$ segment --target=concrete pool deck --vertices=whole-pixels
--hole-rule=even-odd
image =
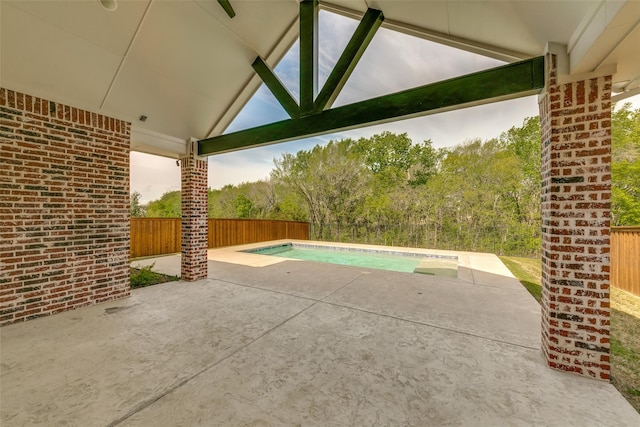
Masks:
[[[458,253],[463,276],[456,279],[307,262],[237,252],[238,247],[209,250],[209,279],[192,282],[173,282],[132,291],[132,297],[0,328],[0,425],[165,426],[395,425],[640,426],[640,416],[611,384],[551,370],[545,366],[540,352],[540,307],[494,255]],[[161,272],[179,275],[180,255],[141,260]]]

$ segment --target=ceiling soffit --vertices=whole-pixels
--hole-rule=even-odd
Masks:
[[[115,11],[106,11],[98,1],[2,0],[0,4],[0,84],[5,87],[131,121],[134,128],[185,140],[191,137],[204,138],[221,134],[260,86],[261,81],[250,65],[260,55],[272,69],[298,38],[298,0],[230,0],[237,16],[231,19],[216,0],[146,1],[118,0]],[[640,56],[636,53],[640,40],[640,2],[636,1],[444,1],[332,0],[321,4],[325,10],[361,19],[368,7],[381,10],[385,16],[385,27],[454,47],[511,62],[543,54],[547,41],[567,45],[571,74],[593,73],[615,64],[614,90],[640,91]],[[149,117],[145,123],[137,120],[142,115]]]

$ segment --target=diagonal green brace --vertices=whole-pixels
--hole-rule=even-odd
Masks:
[[[220,5],[224,10],[230,18],[231,18],[235,17],[236,13],[231,5],[229,0],[217,0]]]
[[[383,13],[381,11],[369,8],[357,28],[342,54],[333,69],[315,101],[315,111],[318,112],[330,108],[349,78],[384,19]]]
[[[297,118],[300,114],[300,109],[296,101],[280,80],[271,69],[264,61],[261,57],[257,57],[252,66],[257,73],[291,118]]]
[[[296,119],[287,120],[198,141],[198,155],[203,156],[272,144],[369,125],[377,124],[429,114],[526,96],[539,93],[544,86],[544,56],[531,59],[423,86],[416,88],[339,107]]]

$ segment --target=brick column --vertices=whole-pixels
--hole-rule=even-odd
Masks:
[[[189,281],[193,281],[207,278],[207,265],[208,229],[207,222],[207,174],[208,164],[206,160],[195,159],[191,154],[180,159],[181,169],[182,210],[181,233],[182,260],[181,265],[181,279]]]
[[[610,310],[609,306],[610,198],[611,175],[610,171],[611,153],[611,75],[560,84],[556,55],[546,54],[546,87],[539,100],[542,134],[542,332],[542,349],[548,365],[553,368],[601,380],[610,380],[609,348]]]

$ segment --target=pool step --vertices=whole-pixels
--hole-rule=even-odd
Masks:
[[[440,259],[426,258],[421,260],[413,272],[420,274],[432,275],[448,277],[457,278],[457,271],[458,265],[456,260]]]

